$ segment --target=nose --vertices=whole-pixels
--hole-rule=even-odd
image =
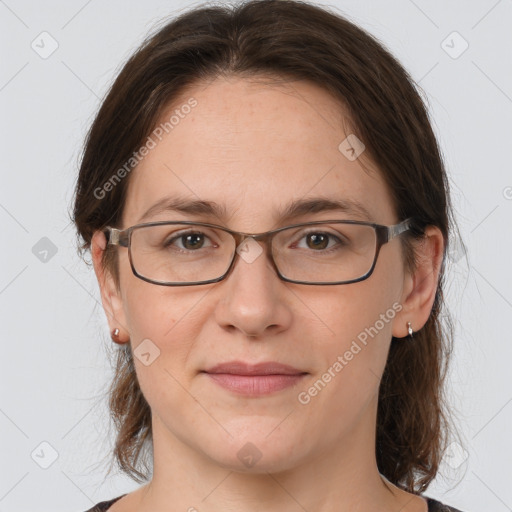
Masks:
[[[252,239],[248,238],[239,245],[233,268],[225,279],[218,284],[222,295],[217,305],[215,316],[218,324],[226,330],[237,330],[249,337],[259,337],[270,333],[275,334],[288,328],[292,320],[292,313],[288,301],[290,295],[286,288],[286,283],[279,278],[267,252],[262,244]]]

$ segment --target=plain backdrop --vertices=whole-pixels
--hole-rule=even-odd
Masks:
[[[155,0],[133,1],[111,0],[36,1],[0,0],[1,67],[0,71],[1,145],[0,222],[1,235],[0,268],[1,389],[0,400],[0,511],[84,511],[99,501],[133,490],[139,485],[118,473],[105,478],[112,437],[109,433],[106,401],[101,398],[111,380],[109,353],[113,350],[95,276],[76,254],[74,230],[68,216],[83,139],[104,94],[125,61],[155,24],[197,3]],[[439,476],[426,494],[466,511],[512,511],[512,397],[510,320],[512,316],[512,173],[511,168],[512,122],[512,1],[340,0],[329,4],[373,34],[397,56],[423,90],[449,171],[454,205],[467,255],[460,240],[454,240],[448,271],[448,304],[455,321],[455,351],[449,379],[450,398],[465,445],[452,445]]]

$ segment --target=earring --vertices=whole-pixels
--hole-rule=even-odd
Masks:
[[[408,333],[410,337],[413,337],[413,330],[411,326],[411,322],[409,322],[407,323],[408,327]]]
[[[128,341],[121,341],[119,338],[119,334],[120,332],[118,328],[116,328],[112,331],[111,335],[112,341],[113,341],[118,344],[123,344],[127,342]]]

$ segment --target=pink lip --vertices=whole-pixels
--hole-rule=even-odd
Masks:
[[[272,361],[255,364],[251,364],[240,361],[231,361],[224,363],[218,364],[204,371],[207,373],[216,374],[256,375],[297,375],[307,373],[291,366]]]
[[[237,393],[248,395],[258,395],[267,394],[287,388],[295,384],[307,374],[293,367],[275,362],[266,362],[253,365],[239,361],[233,361],[231,362],[219,364],[209,369],[204,372],[215,382],[221,386]]]

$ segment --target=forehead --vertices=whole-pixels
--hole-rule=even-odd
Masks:
[[[348,126],[341,104],[320,87],[308,82],[295,82],[276,86],[238,78],[222,79],[193,86],[164,111],[150,137],[151,147],[131,174],[123,218],[123,226],[136,224],[151,206],[169,196],[202,202],[213,202],[223,208],[228,226],[234,229],[260,231],[275,226],[277,215],[295,200],[317,197],[361,203],[370,213],[374,222],[389,223],[395,218],[391,201],[379,172],[375,169],[369,172],[363,168],[363,157],[351,161],[339,147],[350,133],[346,133],[344,126]],[[173,214],[162,212],[153,219],[158,220],[179,218]],[[366,158],[364,164],[367,169],[369,163]]]

